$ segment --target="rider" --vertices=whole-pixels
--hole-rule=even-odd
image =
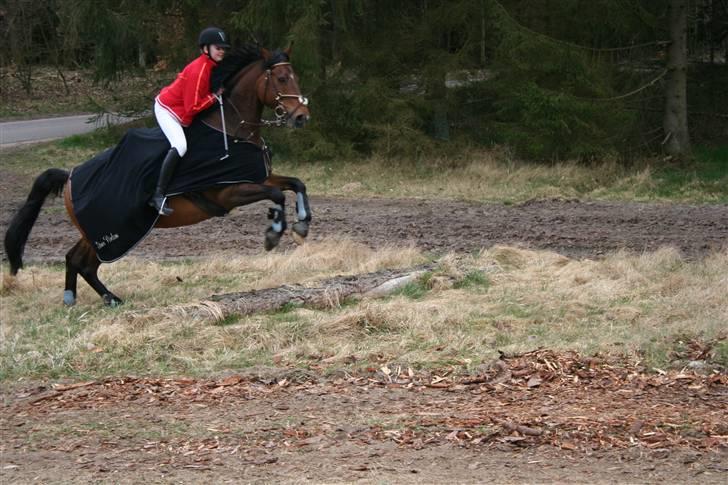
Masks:
[[[222,92],[222,87],[214,94],[210,92],[210,76],[213,68],[224,58],[226,49],[230,47],[227,35],[220,28],[208,27],[200,33],[198,43],[201,52],[200,56],[188,64],[171,84],[163,88],[155,100],[154,111],[158,124],[169,141],[171,146],[162,164],[155,192],[149,204],[157,210],[160,215],[169,215],[173,213],[172,209],[165,206],[166,199],[165,192],[178,162],[187,152],[187,144],[183,128],[189,125],[197,114],[211,106]]]

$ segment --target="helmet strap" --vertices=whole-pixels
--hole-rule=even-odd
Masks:
[[[202,50],[211,61],[212,59],[210,51],[210,45],[208,44],[202,46]]]

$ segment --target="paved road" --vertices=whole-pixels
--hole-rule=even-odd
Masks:
[[[109,124],[117,124],[131,121],[135,118],[112,115],[105,115],[97,119],[97,115],[90,114],[29,120],[13,121],[0,123],[0,148],[28,143],[52,140],[62,138],[76,134],[86,133]]]

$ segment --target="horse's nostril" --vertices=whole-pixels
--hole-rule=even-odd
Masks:
[[[297,116],[296,115],[295,122],[296,127],[302,127],[305,125],[309,118],[308,116],[302,114]]]

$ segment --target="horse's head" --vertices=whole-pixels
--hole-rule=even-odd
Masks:
[[[260,128],[264,126],[285,126],[293,128],[303,127],[310,118],[307,98],[302,95],[297,79],[290,62],[290,49],[271,51],[252,45],[246,45],[227,55],[223,60],[212,72],[211,86],[213,93],[221,87],[225,87],[224,104],[224,113],[225,123],[221,123],[220,113],[214,108],[207,112],[203,121],[215,128],[224,130],[227,125],[230,135],[260,142]],[[270,107],[275,113],[275,120],[261,120],[264,105]]]
[[[272,52],[265,49],[260,50],[263,57],[264,72],[258,79],[256,83],[257,96],[261,103],[273,109],[278,122],[292,128],[302,128],[310,118],[310,113],[308,107],[308,99],[302,95],[300,89],[296,75],[290,62],[290,46],[289,48]]]

